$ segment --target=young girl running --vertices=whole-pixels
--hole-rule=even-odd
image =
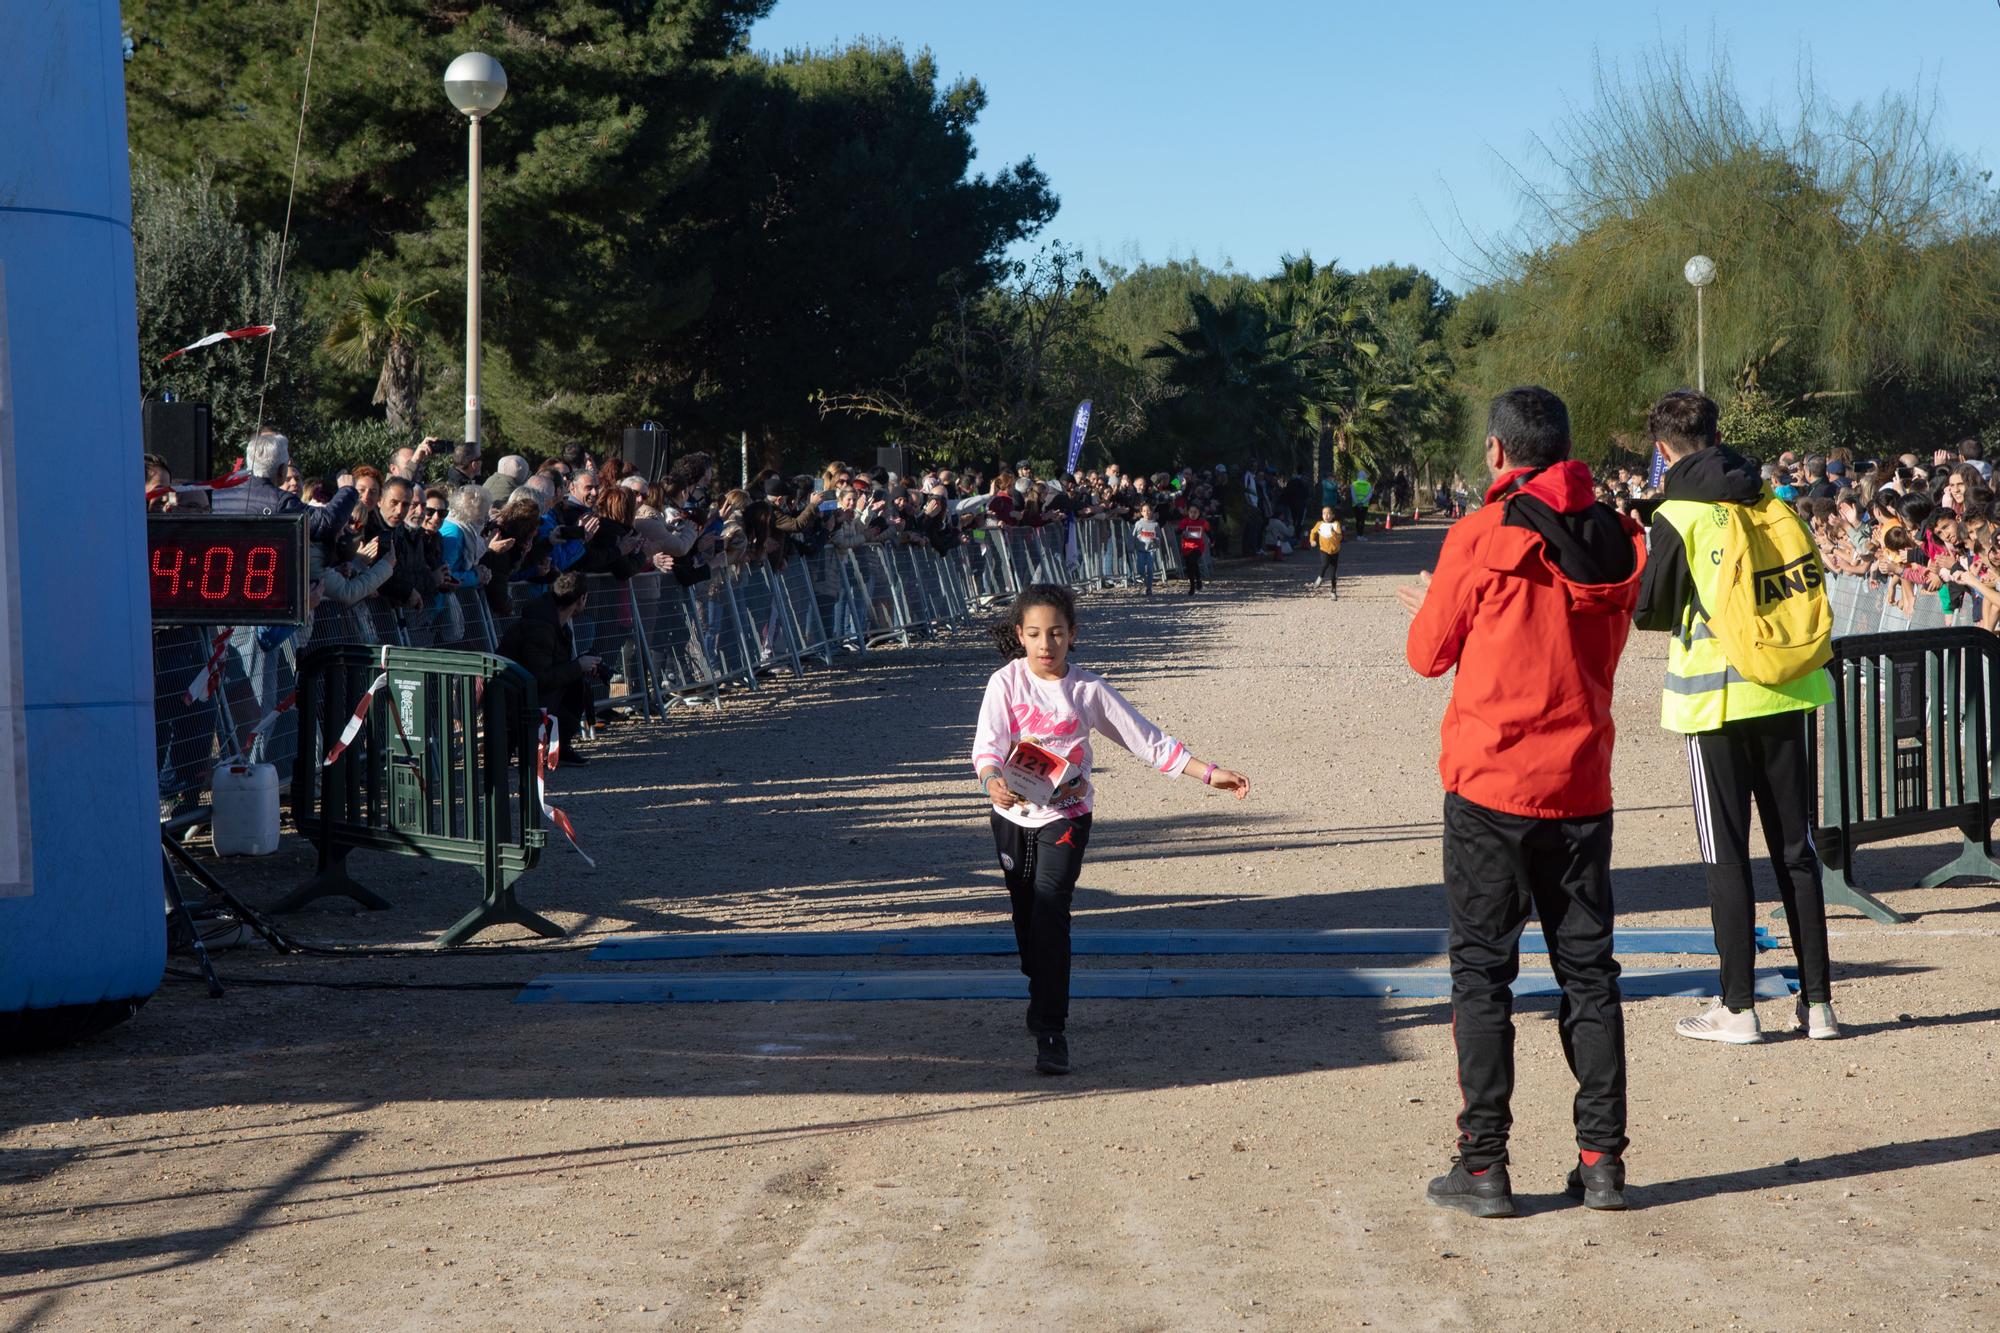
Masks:
[[[1074,595],[1065,587],[1038,583],[1021,592],[992,633],[1007,662],[987,682],[975,736],[974,766],[992,803],[991,826],[1009,893],[1022,970],[1029,979],[1028,1030],[1037,1038],[1037,1071],[1065,1075],[1070,1068],[1065,1030],[1070,991],[1070,906],[1092,827],[1092,731],[1100,732],[1168,777],[1188,776],[1245,799],[1250,786],[1246,776],[1191,756],[1185,747],[1150,723],[1101,677],[1066,661],[1077,636]],[[1064,757],[1076,775],[1059,788],[1046,806],[1032,804],[1008,788],[1000,773],[1018,742],[1029,741]]]
[[[1332,599],[1338,600],[1338,576],[1339,554],[1344,540],[1344,532],[1332,506],[1323,507],[1322,520],[1311,529],[1310,538],[1323,557],[1322,565],[1311,587],[1317,589],[1324,581],[1330,585]]]
[[[1189,582],[1188,595],[1193,596],[1202,587],[1202,565],[1210,549],[1210,525],[1203,517],[1199,503],[1189,502],[1179,525],[1178,535],[1181,560]]]

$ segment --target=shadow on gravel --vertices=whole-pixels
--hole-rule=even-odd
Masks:
[[[1789,1187],[1817,1181],[1843,1180],[1918,1167],[1973,1162],[2000,1155],[2000,1130],[1987,1130],[1958,1135],[1887,1143],[1811,1159],[1790,1159],[1782,1163],[1708,1176],[1690,1177],[1637,1187],[1635,1193],[1639,1207],[1652,1207]]]

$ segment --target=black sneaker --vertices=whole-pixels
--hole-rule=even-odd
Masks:
[[[1497,1163],[1476,1174],[1468,1170],[1461,1161],[1455,1159],[1451,1173],[1433,1179],[1427,1188],[1426,1202],[1432,1205],[1456,1209],[1478,1218],[1511,1217],[1516,1213],[1507,1167]]]
[[[1625,1176],[1622,1158],[1606,1155],[1594,1166],[1584,1164],[1580,1158],[1569,1174],[1565,1191],[1570,1197],[1580,1199],[1586,1208],[1609,1211],[1621,1211],[1627,1207],[1624,1195]]]
[[[1037,1072],[1047,1075],[1067,1075],[1071,1069],[1068,1044],[1064,1034],[1046,1034],[1037,1037],[1037,1055],[1035,1067]]]

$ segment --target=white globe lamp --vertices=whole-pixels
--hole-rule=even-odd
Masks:
[[[446,69],[444,81],[447,96],[458,111],[477,120],[497,109],[505,97],[508,86],[506,73],[497,60],[482,52],[467,52],[457,57]]]

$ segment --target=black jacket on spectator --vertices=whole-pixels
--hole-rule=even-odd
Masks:
[[[405,604],[412,590],[427,600],[438,592],[437,567],[442,563],[441,552],[431,553],[424,530],[400,524],[392,530],[381,524],[378,516],[371,518],[371,531],[394,549],[396,570],[382,585],[379,595],[393,605]]]
[[[932,549],[940,555],[946,554],[960,544],[962,537],[960,527],[947,511],[932,515],[920,511],[914,527],[927,539]]]
[[[545,594],[524,605],[520,618],[504,632],[498,644],[499,654],[518,663],[534,677],[538,688],[546,697],[583,682],[583,672],[577,660],[571,627],[561,622],[552,596]]]
[[[608,574],[621,581],[627,581],[650,564],[640,552],[626,553],[619,549],[619,542],[631,533],[631,529],[609,517],[600,517],[596,535],[587,540],[583,556],[571,567],[572,572],[583,574]]]
[[[524,606],[520,619],[503,634],[498,645],[499,654],[516,662],[534,678],[541,705],[555,716],[561,743],[566,752],[572,748],[584,722],[594,714],[591,682],[578,662],[572,628],[562,622],[552,596],[546,593]]]
[[[480,566],[490,571],[491,577],[485,588],[489,607],[495,615],[506,616],[513,612],[509,583],[517,566],[516,561],[524,549],[518,545],[506,551],[486,550],[479,562]]]

